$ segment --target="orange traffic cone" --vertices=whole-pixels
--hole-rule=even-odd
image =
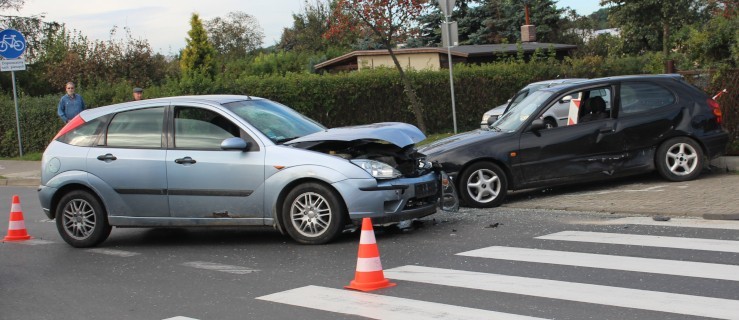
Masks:
[[[384,276],[372,224],[370,218],[363,218],[361,233],[355,277],[346,288],[362,291],[371,291],[394,286],[397,284],[389,282]]]
[[[20,241],[27,240],[31,239],[26,230],[22,211],[18,195],[14,195],[12,199],[12,203],[9,221],[9,225],[8,232],[3,241]]]

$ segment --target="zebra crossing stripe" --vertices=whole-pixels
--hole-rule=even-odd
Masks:
[[[216,271],[235,274],[241,274],[239,275],[247,274],[259,271],[260,270],[251,269],[239,266],[227,265],[215,263],[198,261],[191,262],[187,262],[182,264],[185,266],[201,269]]]
[[[735,230],[739,230],[739,221],[713,220],[696,219],[672,218],[668,221],[655,221],[650,217],[626,217],[628,218],[623,218],[605,221],[597,224],[616,225],[620,225],[624,224],[637,225],[662,226],[675,227],[700,228],[720,229]]]
[[[634,289],[541,279],[512,276],[448,269],[434,268],[418,266],[404,266],[396,268],[385,270],[385,276],[392,279],[481,290],[516,294],[629,308],[725,319],[739,319],[739,301],[717,298]]]
[[[487,319],[512,320],[534,320],[539,318],[457,306],[368,293],[330,288],[315,286],[307,286],[255,298],[256,299],[332,312],[359,316],[373,319],[394,320],[420,319],[449,320],[455,319],[464,320]]]
[[[700,250],[739,253],[739,241],[706,239],[700,238],[690,238],[627,234],[573,231],[564,231],[544,236],[536,237],[536,239],[553,240],[583,242],[610,244],[633,245],[651,247],[674,248],[681,249]]]
[[[474,257],[563,265],[639,272],[725,280],[739,281],[739,266],[696,262],[644,258],[573,252],[535,249],[494,246],[460,253],[458,255]]]
[[[127,251],[111,249],[93,248],[95,249],[89,249],[85,251],[96,253],[109,255],[121,257],[129,257],[138,255],[141,253]]]

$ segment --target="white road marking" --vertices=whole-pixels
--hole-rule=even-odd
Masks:
[[[201,269],[223,272],[242,275],[252,273],[260,270],[251,269],[239,266],[227,265],[208,262],[196,261],[191,262],[187,262],[182,264],[185,266]]]
[[[197,320],[199,319],[192,318],[181,316],[177,316],[175,317],[164,319],[162,320]]]
[[[484,258],[541,263],[596,268],[671,275],[714,279],[739,281],[739,266],[696,262],[669,260],[619,256],[561,251],[494,246],[460,253],[458,255]]]
[[[610,244],[633,245],[651,247],[656,247],[711,251],[739,253],[739,241],[706,239],[700,238],[689,238],[658,236],[594,232],[564,231],[544,236],[536,237],[536,239],[569,241]]]
[[[721,220],[688,219],[684,218],[672,218],[668,221],[655,221],[650,217],[626,217],[628,218],[614,219],[596,223],[596,224],[611,225],[620,225],[624,224],[637,225],[663,226],[672,227],[703,228],[718,229],[739,230],[739,221]]]
[[[85,251],[96,253],[114,256],[123,257],[129,257],[138,255],[141,253],[127,251],[111,249],[95,248],[93,249],[88,249]]]
[[[715,318],[728,319],[739,319],[739,301],[717,298],[670,293],[597,285],[531,278],[446,269],[417,266],[405,266],[384,271],[385,276],[392,279],[491,291],[581,302],[621,307]]]
[[[255,298],[256,299],[326,311],[359,316],[373,319],[396,320],[419,319],[449,320],[454,319],[466,320],[483,319],[518,320],[531,319],[542,319],[525,316],[437,303],[360,292],[314,286],[307,286]]]

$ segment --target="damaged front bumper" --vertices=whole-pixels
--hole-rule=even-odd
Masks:
[[[435,170],[419,177],[411,178],[402,178],[384,181],[370,180],[362,180],[359,187],[351,194],[342,194],[348,209],[350,219],[355,223],[363,218],[371,218],[374,224],[387,224],[421,218],[436,213],[437,208],[449,211],[455,211],[458,207],[457,195],[449,178],[442,170]],[[357,184],[357,180],[345,180],[337,183],[336,188],[340,190],[344,189],[342,184]]]

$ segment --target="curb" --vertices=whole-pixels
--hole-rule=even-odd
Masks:
[[[713,214],[705,213],[707,214],[703,214],[703,219],[710,220],[739,220],[739,213],[735,213],[717,214]]]

